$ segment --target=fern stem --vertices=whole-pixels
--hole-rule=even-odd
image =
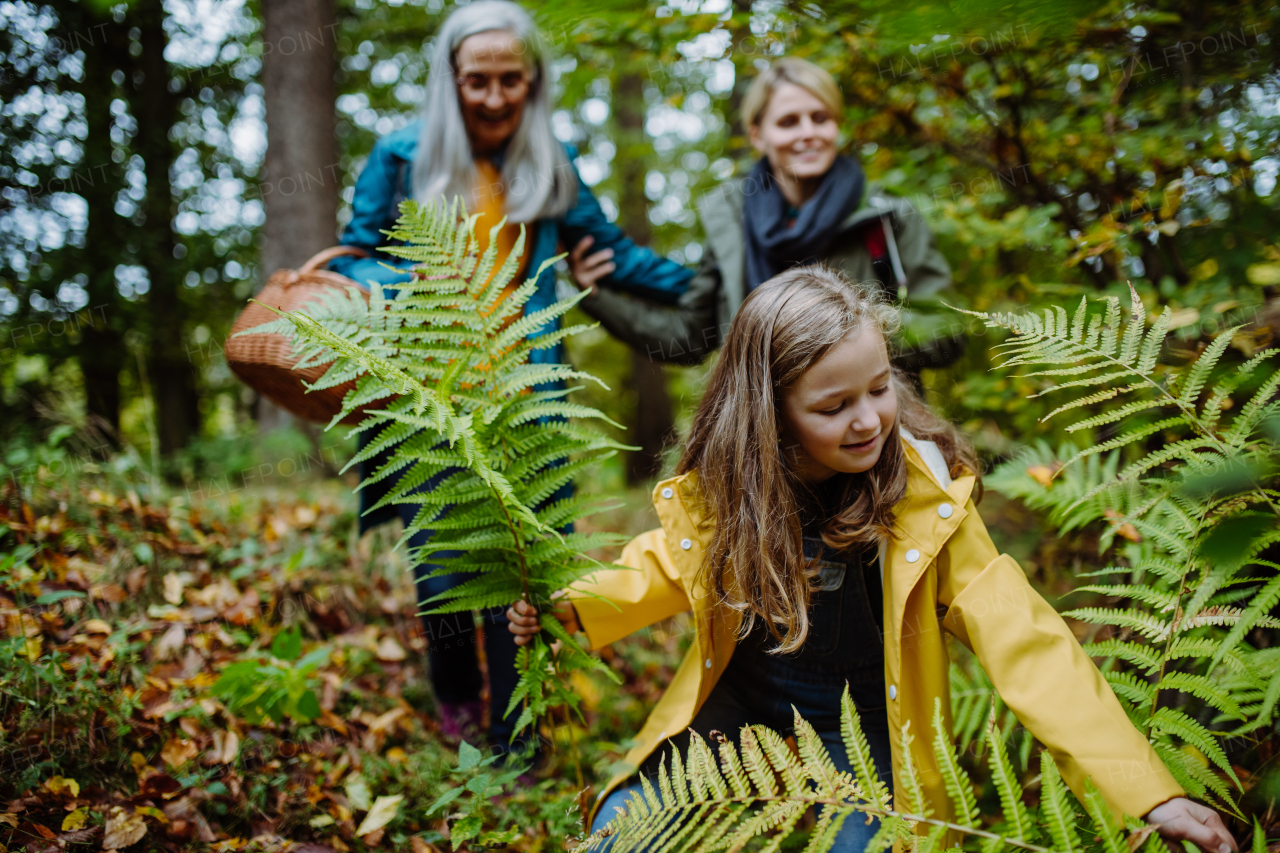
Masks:
[[[512,518],[502,497],[490,483],[489,488],[494,495],[503,514],[507,526],[512,535],[519,566],[521,586],[521,599],[530,604],[529,597],[529,574],[523,546],[522,531],[517,521]]]
[[[1151,705],[1148,714],[1148,721],[1154,716],[1157,710],[1160,690],[1158,686],[1163,679],[1181,616],[1182,599],[1187,590],[1187,579],[1192,569],[1195,550],[1204,522],[1203,514],[1199,520],[1188,551],[1187,561],[1180,578],[1179,588],[1174,600],[1172,619],[1169,626],[1169,632],[1160,661],[1160,665],[1155,678]],[[1150,729],[1148,724],[1148,734]]]
[[[572,724],[572,719],[569,706],[567,704],[563,706],[565,722],[570,748],[571,757],[573,761],[576,778],[577,787],[580,791],[585,788],[585,784],[577,741]],[[556,675],[559,677],[558,665]]]

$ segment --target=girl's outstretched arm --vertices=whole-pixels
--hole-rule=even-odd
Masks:
[[[937,603],[946,608],[942,626],[976,654],[1002,699],[1026,727],[1050,751],[1065,780],[1078,798],[1083,798],[1087,778],[1092,780],[1116,815],[1142,816],[1186,795],[1142,733],[1135,728],[1111,688],[1057,611],[1031,586],[1018,563],[995,547],[972,501],[967,502],[963,519],[937,557]]]

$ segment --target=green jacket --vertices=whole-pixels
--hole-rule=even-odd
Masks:
[[[747,293],[745,279],[744,199],[741,179],[731,179],[698,201],[698,210],[706,238],[699,270],[675,306],[666,306],[600,288],[582,303],[612,334],[652,358],[682,364],[697,364],[718,346]],[[916,299],[932,296],[951,284],[949,267],[923,217],[909,201],[883,193],[877,185],[870,184],[859,207],[848,216],[823,262],[834,266],[855,282],[879,281],[861,229],[878,220],[885,229],[890,261],[897,252],[891,275],[902,280],[887,284],[901,296]]]

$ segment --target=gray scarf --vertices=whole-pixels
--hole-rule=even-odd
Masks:
[[[796,211],[790,208],[775,179],[767,159],[761,159],[744,180],[744,224],[746,251],[746,283],[748,292],[775,275],[797,265],[820,260],[842,222],[859,206],[864,189],[865,176],[859,162],[842,155],[837,157],[823,178],[817,192]]]

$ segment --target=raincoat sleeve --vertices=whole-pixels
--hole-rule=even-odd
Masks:
[[[600,286],[582,301],[581,307],[615,336],[652,360],[687,365],[699,364],[717,346],[724,331],[717,324],[717,303],[720,285],[720,272],[709,246],[700,263],[699,270],[673,305],[661,304]]]
[[[659,528],[636,537],[624,549],[614,568],[599,571],[576,584],[569,593],[580,623],[593,649],[602,647],[659,621],[690,609],[691,605],[682,581],[670,554],[664,530]]]
[[[998,553],[972,501],[968,501],[966,516],[937,558],[937,599],[947,610],[942,625],[976,654],[1000,695],[1026,728],[1048,748],[1071,790],[1082,799],[1087,778],[1091,778],[1115,813],[1140,817],[1168,799],[1186,795],[1142,734],[1134,727],[1109,686],[1056,610],[1032,588],[1018,564],[1009,556]]]

